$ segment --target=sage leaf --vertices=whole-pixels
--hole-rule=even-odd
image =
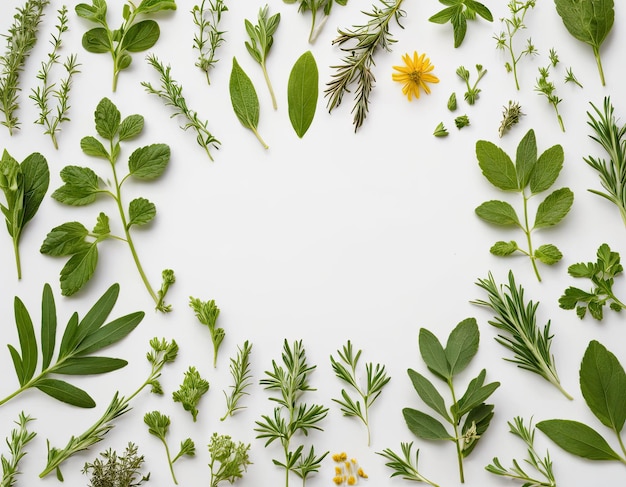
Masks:
[[[467,318],[461,322],[453,329],[448,338],[445,350],[446,357],[450,368],[450,374],[453,376],[459,373],[466,368],[469,363],[476,354],[478,350],[479,340],[479,333],[478,326],[474,318]]]
[[[438,338],[433,333],[423,327],[419,333],[419,348],[422,358],[430,370],[442,379],[447,380],[451,377],[450,370],[445,351]]]
[[[435,440],[454,440],[453,436],[448,433],[443,425],[437,420],[431,416],[418,410],[410,408],[403,408],[402,412],[407,425],[410,431],[417,436],[424,439]]]
[[[534,171],[534,167],[537,162],[537,148],[534,130],[530,129],[520,142],[517,149],[515,167],[520,187],[525,187],[529,184],[530,178]]]
[[[232,106],[235,113],[241,124],[252,131],[264,148],[268,149],[267,145],[260,136],[257,130],[259,119],[260,110],[258,98],[253,83],[237,62],[234,56],[232,66],[229,84],[230,94]]]
[[[574,196],[572,191],[568,188],[561,188],[548,195],[545,199],[538,207],[534,225],[534,229],[556,225],[567,215],[573,204]]]
[[[586,425],[577,421],[554,419],[540,422],[535,426],[559,446],[569,453],[592,460],[621,460],[620,456],[613,450],[602,436],[593,429]]]
[[[521,226],[515,210],[509,203],[502,201],[492,200],[483,203],[475,209],[475,212],[479,218],[489,223],[504,226],[510,226],[512,225]]]
[[[317,104],[319,89],[319,75],[317,65],[314,57],[310,50],[301,55],[294,65],[289,76],[288,87],[288,109],[290,121],[298,137],[302,138],[309,128],[314,118]]]
[[[450,421],[449,415],[446,408],[444,399],[431,382],[425,377],[412,369],[408,369],[408,374],[414,388],[424,403],[437,412],[449,421]]]
[[[478,141],[476,144],[476,153],[480,168],[483,174],[491,184],[504,191],[515,191],[519,189],[516,169],[510,157],[500,148],[488,141]]]

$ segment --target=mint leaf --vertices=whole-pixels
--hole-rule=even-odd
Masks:
[[[121,117],[120,112],[110,99],[104,97],[98,104],[94,113],[96,130],[100,136],[110,141],[112,141],[116,136],[119,128]]]
[[[490,249],[490,253],[497,256],[508,256],[512,254],[519,249],[518,244],[514,241],[507,242],[503,241],[497,241]]]
[[[515,225],[517,226],[521,226],[517,215],[513,207],[509,203],[502,201],[492,200],[481,204],[480,206],[475,209],[477,216],[483,220],[496,225],[507,226]]]
[[[88,229],[78,222],[68,222],[54,228],[48,233],[40,249],[41,253],[52,256],[65,256],[84,251],[91,245],[84,240],[88,234]]]
[[[168,145],[164,144],[154,144],[136,149],[131,155],[128,162],[130,173],[133,177],[143,180],[149,180],[157,178],[163,174],[170,158],[170,149]]]
[[[538,207],[534,225],[534,229],[556,225],[567,215],[573,204],[574,198],[572,191],[568,188],[561,188],[548,195],[545,199]]]
[[[60,174],[61,178],[65,184],[52,193],[53,198],[62,203],[74,206],[83,206],[93,203],[96,199],[97,195],[100,191],[99,183],[99,179],[96,173],[92,169],[76,166],[67,166],[62,169]]]
[[[62,269],[60,275],[60,280],[62,295],[69,296],[74,294],[81,289],[86,282],[92,277],[96,267],[98,258],[97,243],[92,243],[87,248],[76,253],[70,258]]]
[[[552,265],[558,262],[562,259],[562,254],[559,249],[555,246],[551,244],[545,244],[540,246],[535,250],[534,255],[539,260],[543,263],[548,265]]]
[[[133,225],[144,225],[150,222],[156,215],[156,209],[155,205],[145,198],[136,198],[130,202],[129,209],[129,214],[128,229]]]

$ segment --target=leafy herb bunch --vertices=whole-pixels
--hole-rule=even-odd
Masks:
[[[308,39],[308,43],[314,43],[326,22],[331,12],[334,3],[344,6],[347,5],[347,0],[282,0],[288,4],[299,3],[298,11],[301,12],[311,11],[311,26]],[[320,11],[324,15],[321,21],[317,22],[317,16]]]
[[[454,42],[455,49],[461,45],[465,37],[467,29],[467,21],[476,19],[477,15],[490,22],[493,22],[493,17],[489,9],[483,4],[475,0],[439,0],[441,4],[446,5],[446,7],[434,15],[429,18],[429,21],[440,24],[444,24],[450,22],[453,28]]]
[[[116,91],[118,76],[121,71],[127,69],[132,61],[131,53],[144,51],[151,48],[158,41],[160,34],[159,24],[155,20],[149,19],[138,20],[143,16],[167,10],[176,10],[175,0],[142,0],[137,6],[129,0],[123,7],[123,21],[120,27],[112,30],[107,23],[107,4],[105,0],[93,0],[91,5],[83,3],[76,5],[75,10],[78,16],[96,24],[100,26],[87,31],[82,37],[82,45],[90,53],[110,53],[113,61],[113,80],[112,91]]]
[[[484,403],[499,386],[499,381],[485,384],[486,372],[485,368],[475,378],[470,381],[464,394],[459,399],[454,386],[454,378],[467,367],[478,350],[479,340],[478,326],[474,318],[467,318],[458,324],[449,335],[445,348],[433,333],[423,327],[419,333],[419,347],[421,356],[431,373],[447,384],[453,402],[447,407],[444,399],[432,382],[423,375],[412,369],[408,369],[408,374],[415,389],[422,401],[442,418],[452,427],[452,432],[436,418],[422,411],[407,407],[403,409],[403,415],[410,431],[422,439],[451,441],[456,445],[460,480],[464,483],[463,459],[469,455],[487,429],[493,416],[494,405]]]
[[[534,249],[531,234],[535,230],[556,225],[567,215],[573,203],[574,198],[573,191],[565,187],[553,191],[538,205],[532,227],[529,221],[529,199],[549,189],[555,182],[563,166],[564,154],[561,145],[554,145],[537,157],[537,148],[534,130],[530,129],[518,145],[515,162],[500,148],[488,141],[480,140],[476,143],[476,153],[482,173],[492,185],[506,192],[520,193],[522,197],[523,214],[521,219],[512,205],[505,201],[491,200],[483,203],[474,210],[478,217],[491,224],[507,227],[517,227],[523,231],[527,242],[527,250],[520,248],[516,241],[497,241],[489,251],[496,256],[509,256],[517,252],[521,253],[529,257],[537,279],[542,281],[536,264],[537,260],[550,266],[561,260],[562,254],[558,248],[551,244],[545,244]]]
[[[154,291],[141,265],[130,231],[133,226],[143,226],[151,222],[156,215],[156,206],[144,197],[132,199],[126,210],[122,196],[122,186],[128,180],[145,181],[154,180],[163,174],[170,158],[169,145],[158,143],[138,148],[128,158],[128,173],[122,177],[117,164],[121,149],[120,144],[139,135],[143,129],[145,119],[140,115],[131,115],[122,120],[119,110],[107,97],[98,103],[94,114],[96,130],[100,136],[108,142],[108,150],[96,137],[88,136],[81,140],[81,148],[86,155],[108,160],[112,174],[108,177],[100,177],[90,167],[66,166],[61,172],[61,178],[65,184],[52,193],[52,197],[61,203],[73,206],[82,206],[92,204],[102,195],[112,198],[117,207],[123,232],[121,236],[112,233],[109,224],[109,217],[101,211],[92,232],[79,222],[68,222],[54,228],[48,234],[40,249],[43,254],[54,256],[66,256],[70,257],[61,271],[60,282],[63,295],[72,295],[81,289],[93,276],[98,260],[98,247],[101,242],[110,239],[126,242],[146,289],[155,302],[157,310],[166,312],[172,308],[163,302],[169,286],[175,281],[173,271],[164,269],[162,286],[158,293]]]

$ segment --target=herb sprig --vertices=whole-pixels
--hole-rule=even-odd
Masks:
[[[189,305],[193,310],[199,322],[208,328],[213,346],[213,367],[217,367],[217,361],[219,348],[225,336],[225,330],[222,328],[217,326],[216,323],[219,316],[220,310],[213,299],[205,302],[197,298],[190,297]]]
[[[90,482],[89,487],[137,487],[149,480],[150,474],[142,475],[141,471],[144,461],[144,455],[138,456],[138,448],[134,443],[129,442],[123,454],[119,455],[114,450],[110,449],[100,453],[99,457],[92,462],[85,463],[82,472],[87,475],[90,475]]]
[[[198,410],[197,408],[202,396],[206,394],[209,390],[210,385],[208,381],[202,378],[196,368],[191,365],[184,374],[183,382],[182,383],[177,391],[173,392],[172,397],[174,402],[179,402],[185,410],[190,412],[195,423],[197,420]]]
[[[375,83],[375,78],[372,71],[374,64],[374,55],[379,48],[391,52],[391,45],[396,42],[390,30],[390,21],[395,20],[398,26],[402,28],[400,20],[406,14],[401,8],[403,0],[381,0],[382,8],[374,5],[372,12],[363,12],[369,19],[366,24],[355,26],[351,29],[339,30],[339,36],[333,41],[333,45],[337,44],[345,55],[342,59],[342,64],[330,66],[336,71],[327,85],[324,96],[328,98],[327,108],[330,112],[341,104],[344,94],[350,91],[350,86],[356,82],[355,101],[352,111],[355,132],[361,127],[368,113],[370,96]]]
[[[252,350],[252,344],[246,340],[238,350],[236,358],[230,358],[230,372],[233,383],[230,387],[230,394],[223,390],[226,401],[226,412],[221,419],[222,422],[228,417],[233,415],[237,411],[245,407],[238,405],[243,396],[248,394],[247,389],[252,383],[252,378],[250,358]]]
[[[247,466],[251,464],[249,457],[250,444],[245,444],[241,442],[236,442],[228,435],[219,435],[215,431],[211,437],[208,447],[210,458],[209,466],[211,473],[210,487],[218,487],[218,484],[228,481],[231,485],[238,479],[242,478]]]
[[[504,134],[520,121],[521,117],[525,114],[521,111],[521,107],[518,102],[515,102],[509,99],[508,106],[504,107],[502,120],[498,131],[499,137],[502,138]]]
[[[565,129],[563,121],[558,109],[558,105],[561,103],[562,99],[557,96],[556,92],[556,88],[553,82],[549,80],[549,74],[550,66],[537,68],[539,69],[539,76],[536,81],[535,90],[539,94],[544,96],[548,102],[554,109],[560,128],[565,133]]]
[[[470,83],[470,73],[463,65],[456,69],[456,74],[465,82],[467,90],[464,95],[464,99],[468,102],[469,105],[473,105],[478,98],[481,90],[477,85],[487,72],[482,65],[476,63],[477,78],[473,86]]]
[[[475,0],[438,0],[446,7],[434,15],[429,18],[429,21],[440,24],[444,24],[450,22],[453,28],[454,44],[455,48],[459,47],[462,43],[465,37],[467,29],[467,21],[476,19],[477,15],[490,22],[493,22],[493,17],[489,9],[483,4]]]
[[[346,5],[348,0],[282,0],[288,4],[299,3],[298,11],[301,12],[311,11],[311,26],[309,34],[308,41],[311,45],[315,42],[327,21],[333,6],[336,3],[342,6]],[[323,14],[323,17],[318,23],[317,16],[320,12]]]
[[[0,480],[0,486],[5,487],[11,487],[16,485],[19,473],[21,473],[19,469],[19,463],[26,454],[25,448],[28,443],[36,436],[36,432],[28,431],[28,423],[34,419],[22,411],[19,415],[18,420],[14,423],[18,426],[11,431],[10,437],[6,439],[6,443],[9,449],[10,458],[7,458],[4,454],[0,455],[0,462],[2,466],[2,477]]]
[[[438,485],[422,475],[418,470],[419,448],[413,457],[412,450],[413,442],[407,443],[401,441],[401,446],[402,456],[388,448],[382,451],[376,453],[382,456],[387,460],[386,466],[394,471],[390,477],[400,477],[405,480],[426,483],[434,487],[439,487]]]
[[[560,382],[553,356],[550,350],[553,336],[550,331],[550,320],[542,329],[537,325],[536,316],[538,304],[531,301],[526,302],[524,298],[524,288],[520,285],[516,285],[513,273],[509,271],[507,285],[498,286],[490,272],[487,279],[479,279],[475,284],[487,293],[488,301],[482,300],[473,300],[473,304],[488,307],[496,313],[495,318],[488,323],[504,332],[496,337],[496,341],[515,354],[513,359],[505,359],[515,364],[519,367],[539,375],[552,384],[566,397],[572,401],[572,396],[565,391]]]
[[[195,5],[191,11],[194,23],[197,27],[197,32],[194,36],[193,48],[198,51],[198,59],[195,65],[205,73],[207,83],[210,84],[210,77],[209,73],[219,60],[216,56],[217,50],[225,41],[224,35],[226,32],[218,29],[221,20],[222,14],[228,10],[223,0],[209,0],[208,6],[205,7],[206,0],[202,0],[200,5]]]

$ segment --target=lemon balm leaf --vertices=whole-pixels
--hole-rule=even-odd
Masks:
[[[289,77],[288,86],[288,108],[290,121],[298,137],[302,138],[312,123],[315,114],[319,89],[318,85],[319,81],[319,75],[317,65],[314,57],[311,51],[307,51],[297,60],[292,69]]]

